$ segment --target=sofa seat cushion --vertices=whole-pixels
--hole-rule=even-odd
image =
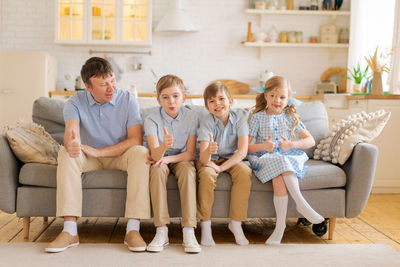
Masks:
[[[20,184],[45,187],[56,188],[56,177],[57,167],[53,165],[36,163],[28,163],[24,164],[20,171],[19,180]],[[123,171],[115,170],[97,170],[99,171],[94,171],[83,173],[82,178],[82,185],[84,189],[93,188],[100,188],[104,189],[113,188],[126,188],[126,183],[127,173]]]
[[[344,171],[339,167],[330,163],[325,162],[316,160],[308,160],[306,164],[308,168],[304,178],[300,180],[300,186],[301,190],[309,190],[327,188],[336,188],[345,186],[346,182],[346,176]],[[232,184],[229,174],[223,173],[217,178],[217,185],[216,190],[229,191],[231,188]],[[253,175],[251,179],[252,179],[252,184],[251,191],[273,191],[272,182],[262,183]]]
[[[337,166],[327,162],[315,160],[310,160],[305,164],[309,167],[304,178],[300,180],[300,186],[302,190],[309,190],[325,188],[334,188],[346,186],[346,177],[344,171]],[[56,171],[57,167],[53,165],[37,163],[28,163],[23,165],[20,172],[19,180],[20,184],[54,188],[56,187]],[[113,188],[120,189],[126,187],[127,172],[116,170],[99,170],[85,173],[82,176],[82,184],[83,188],[103,188],[101,189]],[[223,173],[218,177],[216,190],[227,191],[231,190],[232,183],[230,177],[227,173]],[[252,179],[252,191],[273,191],[271,181],[263,185],[253,174]],[[171,174],[167,182],[167,189],[178,190],[177,181]]]

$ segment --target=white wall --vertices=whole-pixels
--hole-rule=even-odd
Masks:
[[[293,87],[299,96],[312,94],[314,85],[319,79],[322,72],[330,67],[347,67],[347,49],[336,49],[332,62],[329,56],[329,48],[266,48],[263,52],[263,60],[258,59],[258,49],[243,47],[240,42],[245,40],[247,32],[247,22],[252,21],[254,25],[258,25],[258,16],[243,13],[248,4],[248,0],[182,0],[182,6],[191,17],[200,32],[187,34],[169,35],[153,33],[152,56],[142,55],[143,70],[133,71],[129,64],[133,59],[133,55],[109,55],[126,70],[118,86],[129,90],[131,84],[135,84],[140,92],[153,92],[155,80],[150,71],[152,67],[159,76],[170,73],[180,76],[192,93],[201,93],[207,83],[216,79],[233,79],[248,83],[252,86],[258,86],[258,76],[261,70],[266,69],[290,79]],[[58,45],[54,43],[55,0],[0,0],[0,49],[37,50],[46,51],[58,59],[58,77],[57,90],[73,90],[75,77],[79,75],[80,69],[85,60],[90,57],[88,49],[107,50],[141,50],[129,47],[85,46],[74,46]],[[264,19],[263,29],[268,30],[273,21],[278,30],[302,30],[306,41],[310,34],[317,35],[320,24],[329,23],[329,17],[283,16],[276,16]],[[159,22],[168,7],[168,0],[153,0],[153,27]],[[339,18],[337,24],[347,24],[349,19]],[[65,75],[71,75],[70,81],[65,79]],[[345,9],[350,4],[344,3]]]

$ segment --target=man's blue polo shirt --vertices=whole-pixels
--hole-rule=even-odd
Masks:
[[[65,122],[72,118],[78,120],[80,127],[80,133],[81,143],[96,148],[101,148],[114,145],[127,139],[127,131],[130,127],[138,124],[142,124],[142,120],[140,114],[139,106],[136,98],[127,91],[117,89],[112,100],[104,104],[100,104],[95,101],[90,93],[86,90],[80,91],[69,99],[65,105],[63,113]]]

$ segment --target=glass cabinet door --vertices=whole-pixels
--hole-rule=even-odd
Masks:
[[[96,41],[116,41],[116,0],[90,0],[89,11],[90,12],[89,19],[89,40]]]
[[[84,34],[84,4],[83,0],[59,0],[58,2],[57,19],[58,17],[57,34],[57,40],[65,42],[82,41],[85,39]]]
[[[56,42],[67,44],[94,44],[139,45],[151,45],[152,31],[151,25],[152,17],[152,0],[57,0],[56,13]]]
[[[123,4],[122,41],[125,41],[137,43],[151,43],[151,0],[122,0]]]

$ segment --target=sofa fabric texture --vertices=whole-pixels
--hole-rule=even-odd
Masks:
[[[355,147],[352,155],[345,165],[339,166],[328,162],[311,159],[305,163],[309,167],[305,176],[300,182],[300,187],[305,198],[316,211],[326,218],[339,217],[353,217],[361,213],[368,199],[372,186],[377,158],[377,148],[373,144],[359,143]],[[18,160],[10,149],[6,138],[0,134],[0,210],[10,213],[16,212],[19,217],[30,216],[55,216],[56,210],[56,166],[47,164],[35,163],[23,163]],[[82,216],[89,217],[123,217],[124,213],[126,193],[126,172],[113,170],[100,170],[82,174],[83,195]],[[62,114],[64,101],[43,97],[36,100],[33,105],[33,121],[43,126],[50,135],[62,145],[64,126]],[[263,185],[253,174],[249,204],[248,217],[276,217],[272,199],[273,193],[271,181]],[[317,144],[328,131],[328,118],[323,103],[319,102],[302,103],[297,109],[297,111],[306,127],[314,137]],[[231,181],[228,173],[222,173],[218,177],[212,216],[221,218],[228,217],[229,209]],[[167,182],[169,212],[171,217],[181,217],[179,193],[176,180],[171,174]],[[296,210],[293,201],[289,196],[288,217],[302,217]],[[208,113],[200,106],[188,106],[202,116]],[[152,108],[141,109],[142,118],[151,112]],[[306,150],[307,156],[312,157],[314,148]]]

